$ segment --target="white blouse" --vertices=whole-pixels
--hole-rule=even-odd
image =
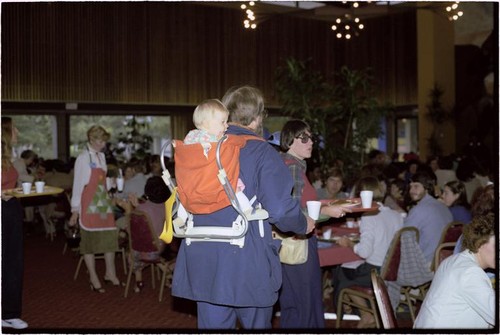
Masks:
[[[438,268],[414,324],[414,328],[439,329],[453,328],[468,329],[483,329],[492,328],[495,322],[495,294],[491,282],[486,273],[479,265],[475,257],[468,249],[458,254],[449,257],[442,262]]]
[[[107,167],[104,153],[100,152],[97,152],[88,146],[87,148],[80,153],[75,162],[74,170],[74,174],[71,203],[72,212],[80,212],[81,200],[84,187],[89,183],[91,174],[91,169],[90,164],[94,163],[96,168],[101,168],[107,173]]]

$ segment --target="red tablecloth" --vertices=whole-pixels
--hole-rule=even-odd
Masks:
[[[342,247],[332,242],[332,246],[328,248],[319,248],[318,252],[320,264],[321,267],[332,266],[344,263],[359,260],[363,260],[353,252],[352,248]]]
[[[342,247],[332,242],[331,247],[325,248],[318,248],[319,259],[321,267],[328,266],[332,266],[352,261],[363,260],[353,252],[352,248]],[[337,236],[342,236],[352,234],[359,234],[359,228],[347,228],[343,224],[327,225],[323,226],[323,231],[330,228],[332,229],[332,237]]]

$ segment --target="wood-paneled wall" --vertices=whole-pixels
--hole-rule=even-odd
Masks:
[[[285,58],[292,56],[304,60],[311,57],[315,69],[329,75],[345,64],[353,68],[373,67],[380,100],[397,105],[417,104],[416,29],[415,13],[409,13],[368,20],[365,31],[358,38],[346,41],[336,39],[327,22],[307,20],[285,16],[272,17],[261,23],[256,31],[243,30],[241,12],[232,9],[209,7],[200,3],[158,2],[73,2],[69,3],[41,2],[37,3],[3,3],[1,13],[2,101],[119,103],[142,104],[193,105],[206,98],[219,97],[232,85],[251,84],[261,88],[269,105],[279,106],[274,89],[274,74]]]

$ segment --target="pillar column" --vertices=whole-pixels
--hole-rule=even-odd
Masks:
[[[420,3],[417,12],[417,20],[418,98],[419,145],[420,160],[425,161],[430,154],[428,141],[431,136],[434,126],[427,117],[428,111],[427,105],[431,103],[430,93],[435,84],[444,91],[441,100],[442,106],[450,113],[455,104],[455,64],[454,41],[454,27],[453,22],[448,20],[443,8],[432,7],[432,2]],[[456,151],[455,136],[455,121],[452,119],[445,123],[439,132],[438,140],[445,156]]]

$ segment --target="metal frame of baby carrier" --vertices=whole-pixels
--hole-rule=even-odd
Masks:
[[[217,242],[226,242],[243,248],[245,236],[248,230],[248,222],[251,220],[258,220],[260,236],[264,236],[263,220],[268,218],[268,213],[261,208],[260,204],[255,205],[250,215],[242,211],[234,190],[231,185],[225,170],[221,163],[220,152],[221,147],[227,138],[226,134],[217,142],[216,153],[216,159],[218,171],[217,177],[223,188],[232,206],[238,214],[231,227],[213,226],[194,226],[194,216],[185,209],[177,194],[177,186],[166,167],[164,160],[165,151],[173,141],[169,141],[163,145],[160,157],[161,165],[163,170],[162,177],[165,183],[173,194],[175,194],[175,202],[173,206],[171,214],[174,218],[172,222],[174,236],[180,238],[185,238],[187,246],[194,242],[202,241]],[[255,195],[250,201],[250,203],[255,202]]]

